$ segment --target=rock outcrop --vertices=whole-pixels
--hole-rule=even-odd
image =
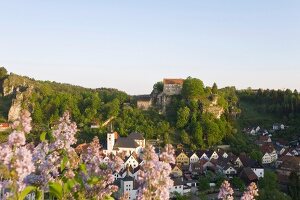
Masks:
[[[26,77],[22,77],[14,74],[10,74],[3,82],[2,87],[3,95],[4,97],[9,96],[12,98],[11,107],[9,108],[8,117],[8,121],[12,122],[16,120],[19,116],[22,109],[27,106],[29,101],[27,101],[30,97],[33,89],[33,85],[30,83],[33,81]]]

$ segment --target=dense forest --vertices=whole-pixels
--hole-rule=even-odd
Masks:
[[[290,89],[282,90],[264,90],[260,89],[256,90],[247,89],[249,90],[245,90],[239,91],[239,96],[241,100],[253,103],[253,104],[257,104],[257,109],[258,109],[262,112],[267,112],[272,113],[276,115],[284,116],[288,118],[292,118],[296,116],[300,111],[300,95],[297,90],[291,91]]]

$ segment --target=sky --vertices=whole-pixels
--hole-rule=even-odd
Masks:
[[[146,94],[151,92],[153,84],[165,78],[184,78],[191,76],[203,80],[204,84],[209,86],[216,82],[219,87],[234,86],[240,89],[249,87],[256,88],[262,88],[283,89],[287,88],[300,90],[300,0],[293,0],[196,0],[119,0],[98,0],[80,1],[74,0],[28,1],[0,1],[0,66],[4,66],[10,72],[35,78],[41,80],[48,80],[73,84],[91,88],[107,87],[116,88],[131,94]]]

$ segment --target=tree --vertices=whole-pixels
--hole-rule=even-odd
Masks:
[[[200,97],[204,94],[204,85],[202,81],[200,79],[188,77],[184,82],[183,84],[182,93],[183,97],[185,97],[187,99],[196,99]]]
[[[256,150],[252,150],[250,154],[250,157],[255,160],[259,162],[261,162],[263,156],[261,151]]]
[[[206,121],[204,128],[205,126],[205,132],[207,135],[207,142],[209,146],[211,146],[219,142],[222,138],[220,136],[220,130],[218,126],[215,122],[211,121]]]
[[[0,79],[2,79],[6,77],[8,72],[7,72],[6,68],[2,67],[0,67]]]
[[[216,83],[214,83],[212,87],[212,90],[211,90],[213,94],[217,94],[218,92],[218,88]]]
[[[113,100],[105,105],[105,106],[107,110],[107,118],[114,116],[117,116],[119,114],[120,108],[120,101],[117,99],[115,99]]]
[[[264,175],[264,178],[260,179],[259,184],[260,191],[258,199],[263,200],[287,200],[291,198],[287,195],[279,191],[277,179],[277,175],[273,172],[270,171],[266,171]]]
[[[190,109],[186,106],[181,108],[177,111],[177,118],[176,127],[180,129],[180,128],[184,128],[188,122],[190,114]]]
[[[231,182],[234,188],[236,188],[240,190],[241,191],[243,191],[245,188],[245,183],[238,177],[233,177],[233,180],[232,178]]]
[[[190,199],[189,196],[179,194],[178,192],[175,192],[174,196],[175,194],[175,200],[186,200]]]
[[[200,122],[192,122],[191,127],[191,129],[193,137],[193,142],[196,146],[201,147],[204,145],[203,138],[203,133],[202,128]]]
[[[153,87],[153,89],[157,91],[158,92],[162,92],[163,90],[163,86],[164,88],[163,82],[160,81],[160,82],[155,83]]]
[[[190,143],[190,138],[188,134],[185,130],[182,130],[180,133],[180,137],[183,144],[189,145]]]
[[[204,177],[201,177],[198,182],[198,190],[201,191],[206,191],[210,189],[210,184],[208,178]]]
[[[296,171],[295,173],[294,171],[290,174],[289,179],[288,189],[290,196],[293,198],[291,199],[295,199],[299,200],[300,198],[300,178]]]

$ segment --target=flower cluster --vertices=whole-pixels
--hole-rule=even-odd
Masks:
[[[71,122],[69,113],[65,112],[62,118],[60,118],[60,122],[57,127],[53,130],[52,134],[54,138],[53,142],[46,141],[42,142],[36,146],[33,152],[33,160],[35,164],[36,168],[36,173],[31,175],[29,181],[33,184],[42,186],[46,191],[49,182],[55,181],[57,178],[61,176],[61,164],[63,159],[66,158],[67,159],[66,166],[68,170],[66,174],[69,179],[75,176],[74,172],[72,170],[77,168],[79,160],[75,150],[70,146],[76,143],[76,137],[75,139],[76,129],[77,129],[76,124]]]
[[[8,191],[3,198],[5,199],[15,195],[14,192],[20,192],[26,187],[27,183],[27,177],[36,169],[32,161],[32,154],[25,144],[26,143],[25,134],[30,132],[31,128],[30,121],[31,123],[30,113],[27,111],[22,111],[20,116],[18,120],[13,123],[12,128],[15,130],[11,133],[8,138],[8,142],[0,145],[0,163],[2,175],[3,177],[0,182],[0,188],[3,190],[8,190]]]
[[[252,182],[247,188],[248,189],[244,192],[242,198],[241,196],[241,200],[255,200],[255,197],[259,196],[258,195],[258,189],[255,183]]]
[[[55,142],[51,144],[50,148],[55,150],[60,149],[70,150],[71,148],[72,150],[71,145],[75,144],[77,141],[75,137],[76,131],[77,133],[77,128],[76,123],[72,122],[71,121],[69,112],[65,112],[60,120],[60,122],[57,128],[52,133],[55,139]]]
[[[82,175],[85,188],[86,192],[86,197],[92,197],[97,196],[98,199],[103,199],[107,196],[110,196],[114,192],[118,190],[117,186],[113,185],[114,179],[113,172],[119,172],[123,163],[122,159],[111,154],[109,159],[106,159],[101,150],[101,145],[99,144],[99,140],[96,136],[83,152],[82,151],[81,158],[82,162],[86,165],[86,172],[81,174]],[[92,184],[88,182],[94,177],[101,177]]]
[[[138,180],[141,185],[138,191],[138,200],[146,200],[150,199],[159,200],[165,200],[169,199],[169,189],[173,186],[173,182],[170,177],[171,169],[170,163],[175,163],[174,153],[174,149],[171,145],[167,145],[164,150],[165,151],[161,154],[160,159],[155,152],[154,147],[150,145],[146,145],[144,149],[143,156],[144,163],[141,171],[138,176]]]
[[[218,195],[218,199],[227,200],[233,200],[233,194],[234,192],[232,188],[231,187],[229,182],[225,180],[222,184],[220,188],[219,194]]]

